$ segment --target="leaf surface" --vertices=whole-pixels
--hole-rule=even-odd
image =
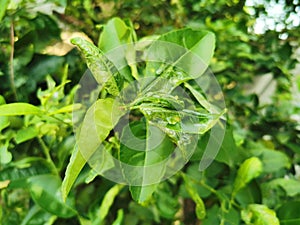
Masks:
[[[8,104],[0,105],[0,116],[11,116],[26,115],[30,115],[28,114],[35,115],[39,115],[43,114],[43,111],[37,107],[33,105],[26,103],[12,103]]]
[[[235,195],[238,191],[244,187],[253,179],[257,177],[262,173],[263,169],[262,163],[259,158],[255,157],[252,157],[244,161],[238,170],[236,178],[234,183],[233,194],[231,195],[235,196]]]
[[[28,179],[30,193],[33,199],[40,207],[49,212],[59,217],[66,218],[72,217],[77,214],[76,210],[63,201],[61,195],[60,189],[61,183],[60,179],[56,176],[52,175],[40,175],[38,176],[32,177]]]
[[[242,210],[241,213],[242,218],[245,222],[248,225],[278,225],[280,224],[275,212],[264,205],[255,204],[251,204],[247,206],[247,208]]]
[[[100,99],[93,104],[88,110],[86,114],[77,137],[77,147],[75,151],[72,155],[66,171],[65,177],[63,181],[62,188],[62,194],[64,200],[71,189],[71,188],[83,167],[90,159],[104,140],[107,138],[110,132],[114,127],[120,118],[125,112],[118,109],[118,104],[114,100],[110,98]],[[102,161],[106,161],[103,158]]]

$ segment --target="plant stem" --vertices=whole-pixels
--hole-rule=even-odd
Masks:
[[[12,20],[10,27],[10,43],[11,47],[10,58],[10,81],[11,89],[12,89],[15,100],[17,100],[17,94],[15,86],[14,77],[14,67],[13,63],[14,59],[14,41],[15,43],[14,34],[14,25]]]
[[[58,174],[58,172],[54,163],[52,159],[50,154],[50,150],[46,145],[42,138],[40,137],[38,137],[39,144],[40,144],[45,155],[47,162],[49,162],[50,166],[51,164],[52,169],[55,174]]]

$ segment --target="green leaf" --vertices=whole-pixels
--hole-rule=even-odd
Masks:
[[[185,87],[189,89],[200,105],[208,111],[214,113],[220,113],[218,109],[216,108],[217,107],[208,102],[208,100],[198,91],[189,84],[188,83],[184,83]]]
[[[247,206],[247,208],[242,210],[241,213],[242,218],[245,222],[248,225],[278,225],[280,224],[275,212],[264,205],[255,204],[251,204]]]
[[[12,166],[10,166],[5,169],[1,170],[0,175],[0,181],[6,181],[10,182],[8,188],[12,189],[13,188],[23,188],[27,187],[26,179],[37,175],[46,174],[50,173],[50,166],[44,159],[38,158],[29,157],[24,160],[12,163]]]
[[[9,103],[11,104],[0,105],[0,116],[11,116],[26,115],[30,114],[35,115],[42,115],[43,113],[44,112],[37,107],[33,105],[26,103]]]
[[[117,184],[107,191],[103,199],[100,207],[98,211],[97,212],[97,216],[95,220],[93,221],[92,225],[100,225],[104,223],[104,220],[108,214],[109,211],[115,199],[124,186],[119,184]]]
[[[98,46],[103,52],[108,53],[109,51],[108,57],[118,68],[120,73],[126,80],[131,81],[132,77],[138,78],[138,73],[135,64],[135,51],[133,47],[133,42],[135,38],[135,32],[132,26],[127,24],[119,18],[113,18],[104,26],[99,39]]]
[[[171,64],[172,70],[175,68],[179,70],[178,73],[172,73],[166,76],[174,77],[177,81],[176,83],[190,79],[194,79],[202,75],[207,68],[213,54],[215,46],[215,37],[213,33],[207,31],[195,30],[189,28],[173,31],[162,35],[152,43],[147,52],[146,59],[147,59],[146,74],[148,76],[155,76],[159,74],[167,72],[166,67]]]
[[[115,96],[119,94],[123,82],[117,69],[113,63],[106,56],[102,51],[93,44],[81,38],[74,38],[70,41],[75,45],[78,46],[85,56],[88,68],[89,68],[98,84],[99,85],[107,90],[107,92]]]
[[[48,114],[48,115],[52,115],[64,113],[69,113],[80,109],[81,108],[81,104],[78,103],[76,104],[65,106],[63,107]]]
[[[300,202],[298,201],[290,201],[281,205],[279,209],[277,210],[277,214],[281,225],[296,225],[300,224],[300,213],[299,215]]]
[[[251,157],[243,162],[238,170],[236,178],[234,184],[232,195],[234,197],[238,191],[244,187],[252,180],[257,177],[262,173],[263,169],[262,163],[259,158],[255,157]]]
[[[182,173],[183,178],[185,183],[185,187],[190,196],[196,204],[196,208],[195,210],[197,218],[200,220],[204,219],[206,215],[206,209],[203,201],[199,195],[196,188],[195,187],[191,178]]]
[[[115,221],[114,221],[112,225],[122,225],[122,222],[124,217],[124,213],[123,209],[119,209],[117,213],[117,217]]]
[[[108,136],[110,132],[114,127],[118,121],[121,116],[126,112],[119,110],[117,101],[110,98],[105,99],[101,99],[95,102],[88,110],[86,114],[77,137],[77,142],[78,146],[72,154],[71,158],[66,171],[62,186],[62,194],[64,200],[71,189],[71,188],[83,167],[86,163],[93,155],[101,144]],[[101,158],[102,162],[106,160],[105,158]]]
[[[67,204],[63,202],[60,191],[61,181],[59,177],[52,175],[38,175],[40,176],[35,176],[28,179],[29,188],[32,198],[35,202],[37,204],[42,208],[47,211],[59,217],[66,218],[72,217],[77,214],[76,210]]]
[[[243,158],[243,153],[237,148],[232,132],[232,128],[227,127],[225,131],[221,127],[217,127],[216,129],[206,133],[202,136],[200,138],[198,142],[196,151],[192,157],[192,159],[196,160],[200,160],[207,157],[215,157],[209,155],[208,156],[204,155],[205,151],[211,152],[215,152],[216,147],[221,149],[216,153],[217,155],[215,156],[216,161],[223,163],[227,165],[231,168],[234,168],[236,164],[240,163]],[[223,140],[220,140],[220,137],[224,136]],[[225,132],[225,134],[222,133]],[[207,144],[210,143],[210,145]]]
[[[261,186],[257,183],[259,182],[251,181],[247,186],[243,188],[239,191],[238,192],[235,197],[236,201],[243,207],[246,207],[247,205],[255,203],[260,202],[262,201]]]
[[[49,224],[53,224],[57,217],[53,215],[52,215],[38,206],[36,205],[34,205],[29,211],[23,220],[21,224],[22,225],[31,225],[40,224],[42,223],[46,225]]]
[[[154,200],[158,210],[157,214],[163,218],[172,219],[174,218],[180,207],[178,200],[178,196],[176,196],[172,191],[172,187],[166,182],[162,182],[159,186],[157,190],[155,191],[153,200]]]
[[[12,155],[10,151],[8,151],[8,144],[1,144],[0,142],[0,165],[2,165],[10,163],[12,160]]]
[[[5,12],[9,4],[10,0],[1,0],[0,16],[0,22],[1,22],[5,14]]]
[[[290,168],[291,164],[291,162],[288,156],[284,153],[283,152],[270,149],[266,148],[266,147],[259,143],[250,143],[249,148],[251,153],[255,156],[260,158],[263,164],[263,168],[264,168],[263,172],[266,173],[272,173],[280,170],[286,168]]]
[[[15,139],[17,144],[19,144],[26,141],[31,139],[37,136],[38,135],[38,131],[37,130],[34,126],[29,126],[31,127],[27,127],[22,129],[18,131],[16,136]]]
[[[275,179],[266,184],[268,188],[269,189],[273,189],[276,187],[280,187],[286,192],[287,196],[292,197],[296,196],[296,195],[300,194],[300,181],[298,180],[293,179],[289,178],[277,178],[279,179]]]
[[[65,201],[70,191],[80,172],[86,163],[87,160],[83,157],[81,153],[78,149],[78,147],[76,147],[71,156],[70,161],[67,167],[65,174],[65,176],[62,183],[62,197],[64,201]]]
[[[4,116],[0,116],[0,132],[4,129],[10,125],[10,121],[9,121],[8,117]]]
[[[144,121],[135,121],[124,127],[120,140],[121,144],[120,149],[120,160],[125,163],[122,169],[126,180],[131,185],[130,190],[133,198],[140,203],[141,203],[149,199],[156,188],[156,184],[160,182],[164,175],[165,165],[163,162],[171,153],[174,147],[172,142],[157,128],[148,124]]]

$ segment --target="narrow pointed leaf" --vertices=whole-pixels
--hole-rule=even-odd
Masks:
[[[65,199],[84,165],[88,162],[93,155],[101,144],[108,136],[110,132],[118,121],[119,119],[125,112],[118,110],[118,105],[111,97],[106,99],[101,99],[94,103],[89,109],[86,114],[77,137],[77,148],[72,155],[66,171],[65,177],[63,181],[62,188],[62,194],[64,199]],[[105,158],[100,160],[105,161]]]
[[[11,104],[0,105],[0,116],[11,116],[26,115],[30,115],[28,114],[35,115],[39,115],[43,114],[43,111],[37,107],[33,105],[26,103],[9,103]]]

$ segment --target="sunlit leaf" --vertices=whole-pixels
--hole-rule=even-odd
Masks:
[[[11,104],[0,105],[0,116],[9,116],[26,115],[30,114],[35,115],[40,115],[44,112],[41,109],[33,105],[26,103],[9,103]]]
[[[242,218],[245,222],[248,225],[277,225],[281,224],[276,216],[276,212],[270,209],[267,206],[263,205],[255,204],[251,204],[247,206],[247,208],[242,210],[241,213]]]
[[[262,163],[259,158],[255,157],[251,157],[243,162],[238,170],[236,178],[234,183],[233,194],[232,193],[233,197],[237,192],[248,184],[252,179],[256,178],[261,174],[263,170],[263,166]]]

